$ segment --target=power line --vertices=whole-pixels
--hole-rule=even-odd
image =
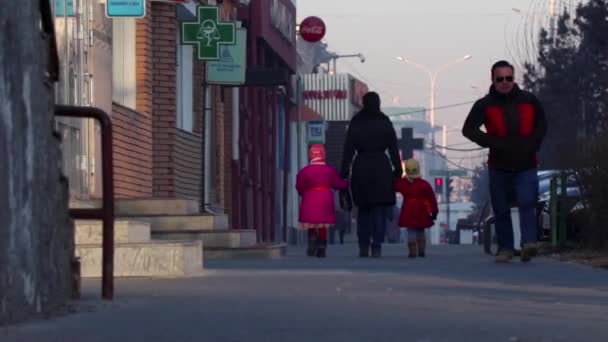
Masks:
[[[472,173],[476,172],[475,170],[464,167],[450,160],[449,158],[438,151],[434,150],[430,150],[432,151],[423,151],[427,153],[432,153],[436,154],[443,159],[449,164],[457,168],[465,171],[472,172]]]
[[[423,89],[427,90],[428,86],[424,86],[418,83],[401,82],[389,81],[381,79],[375,78],[368,78],[368,79],[378,83],[384,84],[388,88],[401,88],[406,87],[418,89]],[[460,93],[471,93],[471,90],[466,88],[460,88],[442,87],[439,89],[443,92]]]
[[[473,155],[467,154],[469,155],[461,156],[457,157],[453,156],[451,158],[452,161],[456,159],[459,160],[475,160],[483,158],[486,158],[488,155],[488,153],[484,153],[481,153]],[[427,151],[435,151],[439,153],[441,153],[439,151],[430,149],[427,149]]]
[[[438,110],[443,109],[458,107],[474,103],[478,100],[473,100],[471,101],[470,101],[459,103],[452,104],[443,106],[435,107],[434,110]],[[420,113],[424,113],[431,110],[432,109],[423,108],[425,109],[418,110],[414,110],[406,112],[398,113],[386,114],[389,116],[396,116],[413,114]]]
[[[373,88],[379,88],[373,84],[364,76],[362,74],[349,60],[345,59],[342,61],[345,62],[361,79],[363,81]]]
[[[432,149],[438,149],[436,148],[443,149],[450,151],[463,152],[467,152],[480,151],[486,149],[482,147],[470,149],[462,149],[445,146],[441,146],[436,144],[434,145],[430,145],[431,150]]]
[[[448,145],[448,147],[452,147],[468,145],[475,144],[474,142],[468,141],[466,142],[456,144],[452,144]]]
[[[370,17],[379,16],[386,17],[386,13],[371,13],[368,11],[364,12],[354,11],[346,11],[342,9],[340,10],[326,10],[322,12],[323,17],[330,18],[359,19],[369,19]],[[467,11],[467,12],[454,13],[442,12],[433,12],[432,15],[439,17],[503,17],[512,15],[511,11],[500,11],[478,12]],[[418,12],[412,12],[405,14],[415,16],[430,14],[428,12],[420,11]],[[399,13],[399,17],[403,17],[404,14]]]
[[[453,161],[445,155],[438,151],[434,149],[427,149],[422,151],[423,153],[434,154],[438,155],[439,157],[443,159],[449,164],[459,169],[460,169],[471,172],[476,172],[475,170],[465,167]],[[487,157],[487,153],[483,153],[472,156],[465,157],[461,158],[457,158],[460,160],[473,160]]]

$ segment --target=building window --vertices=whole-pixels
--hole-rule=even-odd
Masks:
[[[193,51],[193,46],[187,45],[181,45],[181,38],[179,26],[177,30],[176,63],[176,96],[177,128],[190,132],[193,132]]]
[[[120,19],[113,19],[113,41],[112,45],[113,53],[113,101],[129,108],[136,109],[136,23],[135,19],[130,18]]]

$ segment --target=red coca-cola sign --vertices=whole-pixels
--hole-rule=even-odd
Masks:
[[[311,16],[306,18],[301,22],[299,30],[301,36],[305,41],[313,43],[319,41],[323,39],[326,33],[326,28],[325,24],[321,18],[315,16]]]

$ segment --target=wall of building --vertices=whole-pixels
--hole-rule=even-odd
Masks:
[[[326,142],[326,154],[327,164],[335,167],[340,171],[341,163],[343,158],[344,146],[348,124],[348,121],[327,121]]]
[[[304,103],[312,109],[317,112],[327,121],[349,121],[353,113],[352,112],[350,100],[350,78],[348,74],[328,75],[330,74],[308,74],[301,76],[303,81],[303,93]]]
[[[200,136],[182,130],[176,129],[175,139],[173,143],[173,160],[175,180],[174,185],[174,189],[176,197],[196,200],[200,200],[200,186],[201,176],[200,167],[201,145]]]
[[[113,127],[115,190],[115,198],[143,198],[152,196],[152,184],[153,180],[152,167],[153,163],[152,142],[152,122],[151,117],[125,107],[115,103],[113,106],[113,112],[112,117]]]
[[[152,52],[153,70],[153,148],[154,152],[153,157],[154,180],[153,184],[155,197],[175,197],[174,185],[175,179],[173,160],[173,148],[176,132],[176,118],[175,111],[177,106],[176,101],[176,12],[174,4],[156,2],[152,4],[152,12],[148,15],[152,17],[152,34],[153,48]]]
[[[238,194],[232,204],[235,209],[232,217],[233,227],[257,229],[259,241],[270,242],[283,241],[285,229],[285,216],[278,215],[276,211],[285,212],[286,208],[285,201],[286,193],[277,189],[287,183],[287,174],[285,169],[288,163],[279,164],[279,155],[288,152],[284,147],[280,152],[278,136],[282,135],[288,138],[288,120],[280,118],[283,103],[279,103],[279,86],[268,85],[241,89],[239,95],[241,103],[239,110],[239,161],[233,164],[233,178],[232,187]],[[271,68],[293,74],[296,68],[295,25],[295,8],[290,0],[252,0],[247,8],[240,7],[239,18],[248,30],[247,57],[248,68]],[[277,182],[278,177],[284,182]],[[286,83],[287,90],[292,91]],[[280,11],[272,11],[278,7]]]
[[[177,42],[176,37],[178,22],[176,11],[176,4],[171,3],[153,2],[151,6],[151,12],[149,16],[151,20],[151,54],[146,51],[144,65],[150,63],[152,71],[151,84],[153,123],[153,197],[173,197],[199,200],[201,191],[201,151],[203,144],[201,134],[203,127],[203,90],[201,85],[205,74],[200,62],[194,62],[193,97],[194,132],[188,132],[177,128],[176,71]]]
[[[221,173],[221,201],[224,211],[229,216],[229,224],[231,224],[231,218],[233,211],[233,191],[238,193],[238,189],[233,188],[233,157],[233,110],[239,110],[233,106],[233,90],[230,88],[225,88],[222,90],[223,106],[223,110],[218,115],[218,121],[222,123],[223,133],[220,142],[223,145],[220,157]]]
[[[59,145],[59,136],[53,133],[54,124],[53,105],[53,86],[46,82],[46,76],[53,68],[49,67],[49,43],[43,39],[40,30],[40,2],[36,1],[3,2],[0,21],[11,30],[3,30],[0,36],[0,44],[6,48],[0,49],[0,140],[0,154],[2,158],[0,175],[0,325],[52,311],[67,302],[71,295],[71,280],[70,263],[74,252],[73,239],[73,228],[68,219],[68,196],[67,179],[61,176],[61,155]]]

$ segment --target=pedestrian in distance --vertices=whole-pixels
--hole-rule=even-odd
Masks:
[[[344,210],[337,210],[336,215],[336,221],[335,230],[338,234],[339,243],[344,244],[346,234],[349,230],[350,223],[351,217],[350,218],[351,212]]]
[[[388,212],[390,213],[387,216],[387,221],[386,240],[389,243],[402,243],[401,238],[401,228],[399,224],[400,209],[396,204],[390,208]]]
[[[536,254],[537,228],[536,208],[538,193],[538,180],[537,169],[539,164],[537,155],[547,130],[547,125],[543,108],[539,100],[531,93],[521,89],[515,81],[514,68],[508,61],[498,61],[491,68],[492,83],[489,93],[481,99],[476,101],[467,117],[462,130],[463,135],[483,148],[489,148],[489,157],[488,162],[491,202],[494,213],[498,247],[496,262],[505,263],[512,261],[514,253],[514,237],[511,216],[511,205],[515,202],[519,208],[522,242],[521,261],[528,262]],[[485,132],[479,128],[485,125]]]
[[[348,181],[341,178],[336,168],[325,164],[325,149],[323,145],[317,144],[310,147],[309,154],[310,163],[298,172],[296,180],[296,188],[299,194],[302,198],[299,211],[299,222],[301,228],[307,230],[308,241],[307,252],[307,256],[314,256],[322,258],[326,256],[327,241],[329,228],[336,224],[336,217],[335,202],[333,190],[347,189],[349,184]]]
[[[379,95],[374,92],[369,92],[363,96],[363,109],[352,118],[349,124],[345,141],[341,172],[341,176],[346,179],[350,178],[352,199],[357,209],[357,231],[360,257],[368,257],[371,249],[371,257],[381,257],[381,246],[384,241],[387,222],[387,215],[396,201],[393,185],[394,179],[402,177],[402,169],[394,127],[388,116],[381,112],[381,103]]]
[[[426,245],[425,230],[433,226],[438,214],[438,208],[436,196],[430,184],[425,180],[421,178],[419,161],[412,159],[406,161],[406,177],[396,180],[394,186],[396,191],[402,194],[403,198],[403,203],[399,219],[399,225],[406,228],[408,241],[409,258],[425,257]]]

